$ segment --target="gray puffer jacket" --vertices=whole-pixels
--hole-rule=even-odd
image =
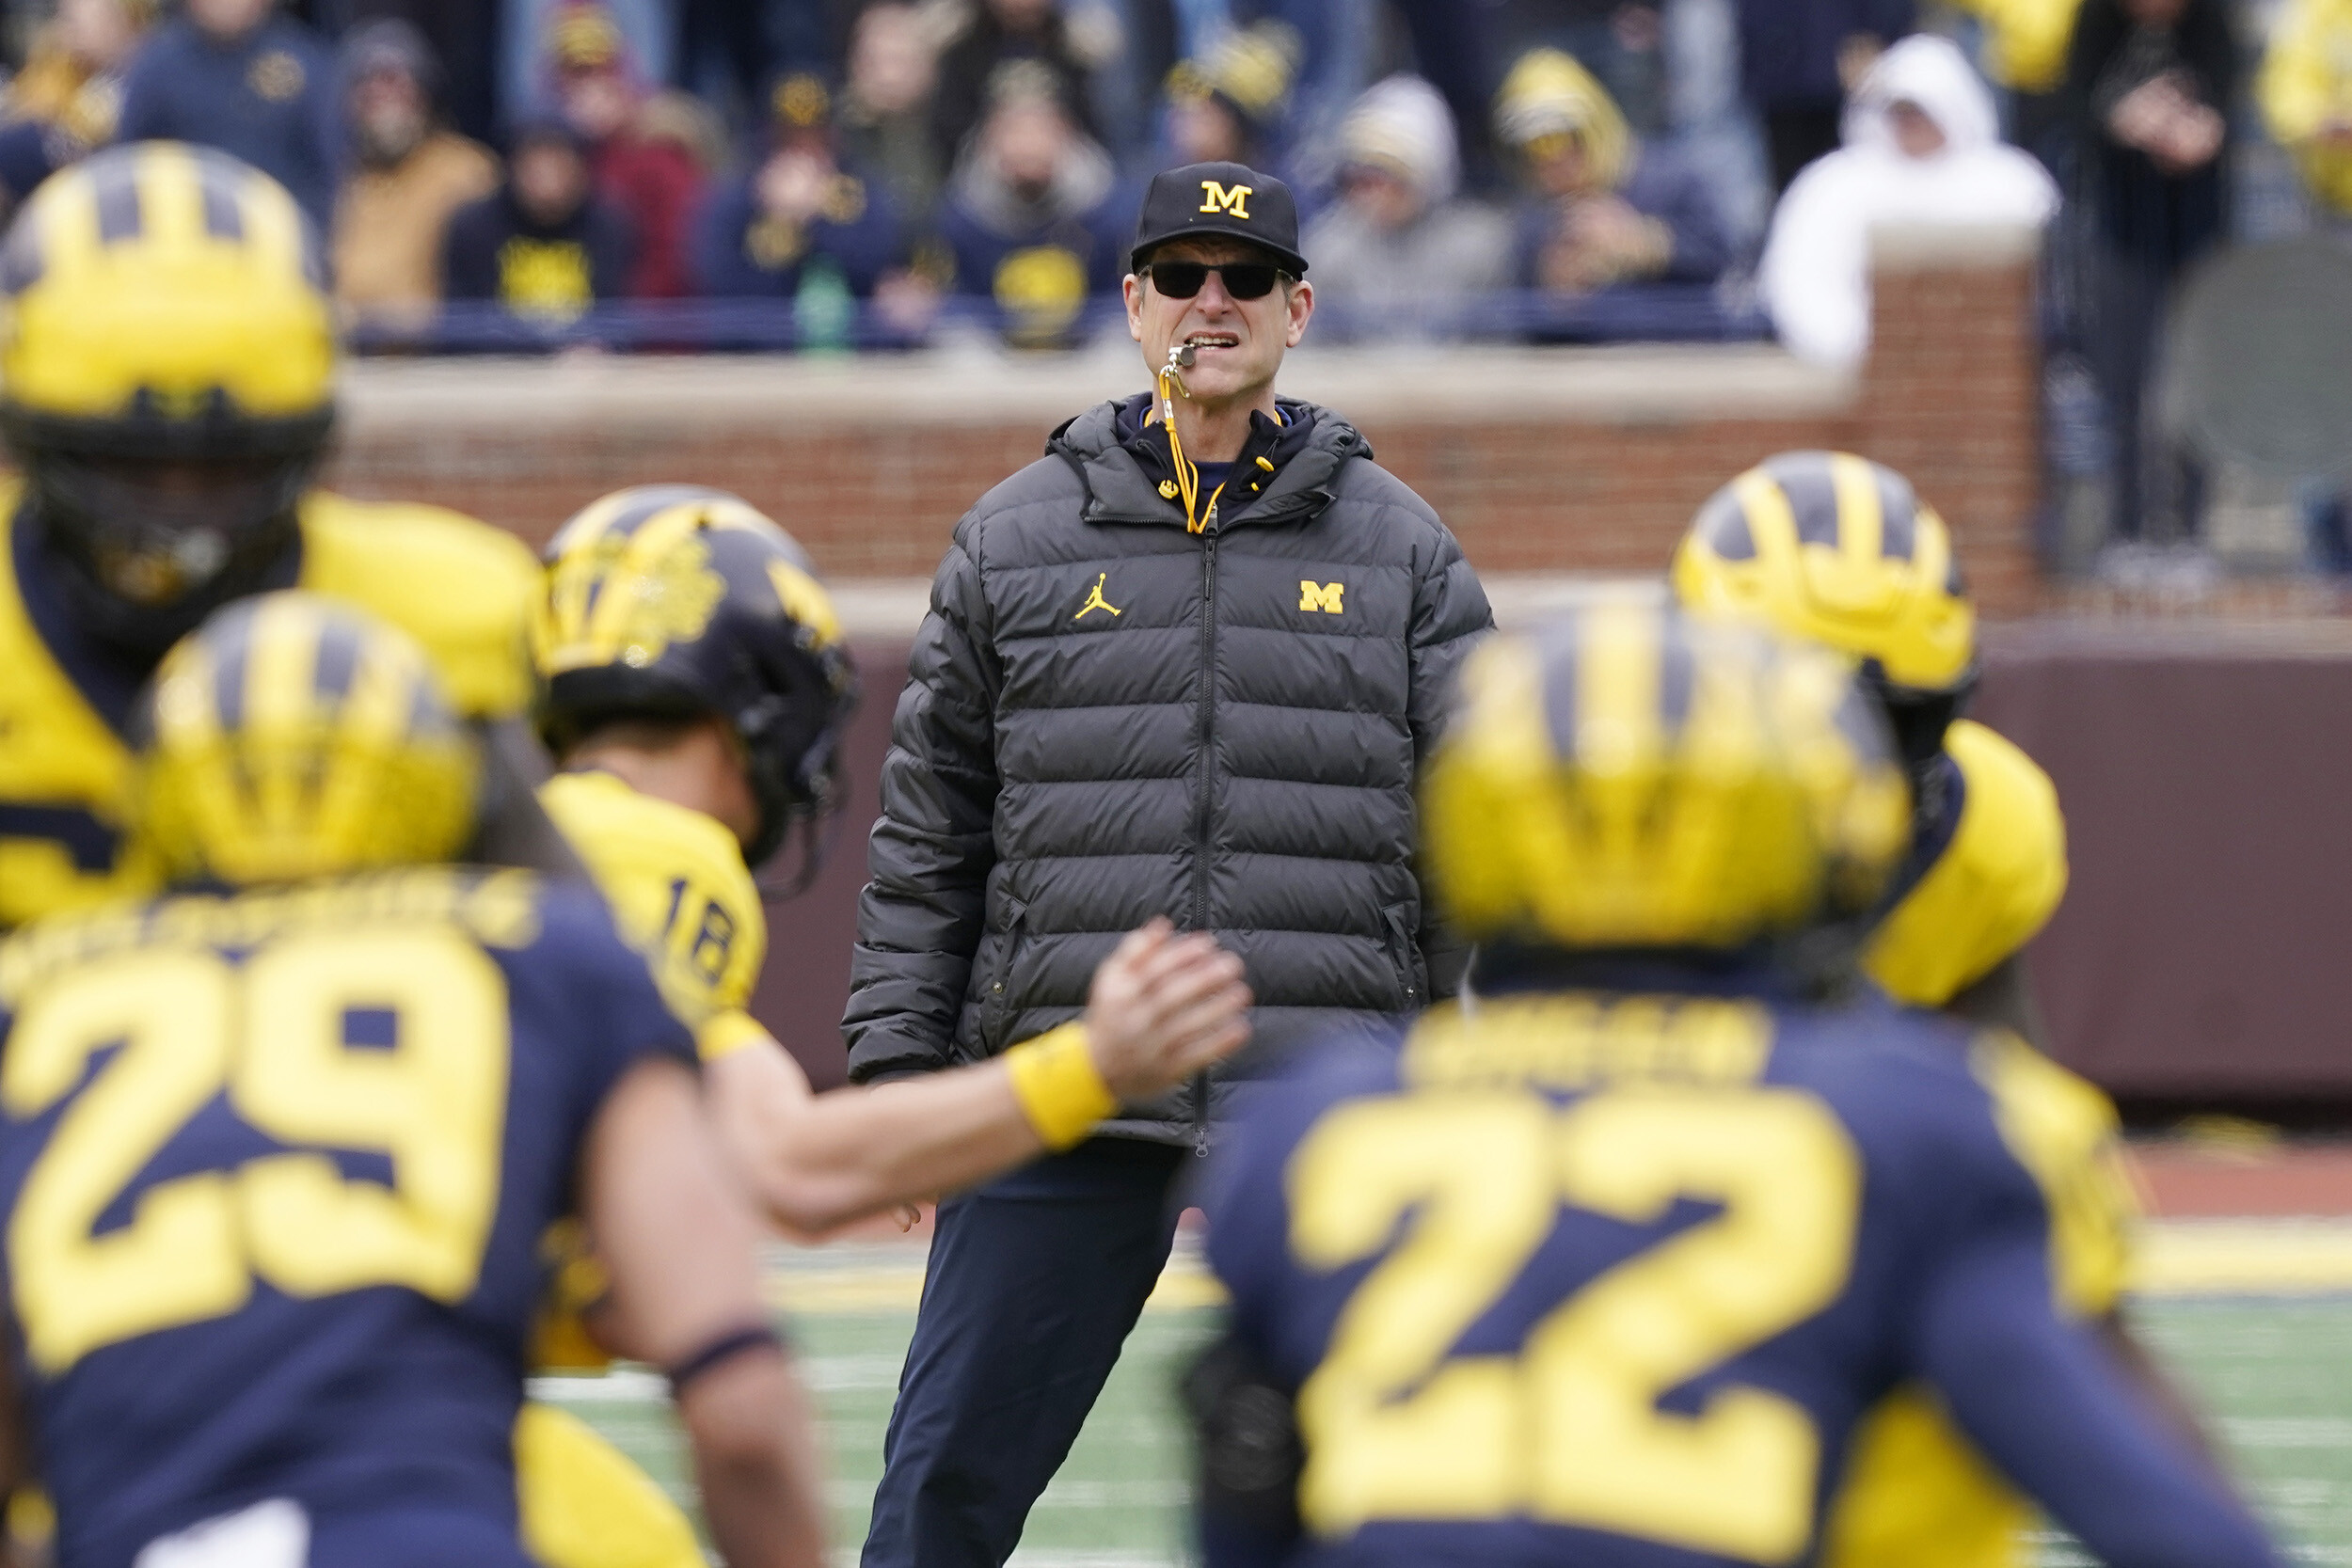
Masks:
[[[846,1029],[851,1077],[862,1082],[983,1059],[1077,1015],[1095,968],[1123,932],[1161,913],[1184,928],[1211,930],[1242,958],[1258,1001],[1252,1045],[1204,1084],[1125,1111],[1106,1132],[1201,1145],[1231,1081],[1262,1075],[1307,1037],[1417,1008],[1455,990],[1464,955],[1438,940],[1414,866],[1416,772],[1432,744],[1450,676],[1491,618],[1484,592],[1453,536],[1420,498],[1378,466],[1357,430],[1315,406],[1283,399],[1279,423],[1261,416],[1207,530],[1190,533],[1173,492],[1164,435],[1141,431],[1142,397],[1095,407],[1055,433],[1045,456],[986,494],[954,530],[898,706],[859,917]]]

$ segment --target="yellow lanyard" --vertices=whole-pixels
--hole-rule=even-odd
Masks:
[[[1177,431],[1170,386],[1175,377],[1175,366],[1172,362],[1160,370],[1156,377],[1161,417],[1168,435],[1179,492],[1185,513],[1188,531],[1196,534],[1203,531],[1210,517],[1214,516],[1217,500],[1224,486],[1223,482],[1210,494],[1206,513],[1197,511],[1200,479],[1198,467],[1186,459]]]

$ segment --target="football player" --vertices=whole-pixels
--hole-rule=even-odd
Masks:
[[[798,827],[812,839],[836,797],[837,751],[857,685],[831,600],[785,531],[733,495],[696,486],[660,485],[619,491],[583,509],[550,542],[547,590],[532,640],[542,678],[541,728],[563,770],[540,790],[546,809],[579,849],[682,1015],[697,1021],[714,1114],[771,1216],[792,1231],[813,1234],[914,1197],[966,1185],[1082,1138],[1123,1100],[1150,1099],[1242,1044],[1248,998],[1239,962],[1200,934],[1177,939],[1164,921],[1131,935],[1098,983],[1152,1008],[1153,1028],[1121,1036],[1070,1024],[992,1061],[913,1083],[813,1096],[797,1063],[745,1010],[766,953],[766,927],[755,873]]]
[[[2054,1233],[2067,1221],[2041,1165],[2014,1037],[1890,1004],[1837,959],[1908,847],[1908,790],[1880,715],[1838,660],[1740,627],[1620,602],[1477,652],[1423,789],[1424,859],[1449,917],[1483,948],[1478,1005],[1434,1009],[1394,1040],[1332,1047],[1247,1112],[1208,1200],[1210,1259],[1232,1293],[1231,1335],[1192,1381],[1203,1428],[1204,1533],[1212,1568],[1295,1558],[1324,1565],[1563,1561],[1618,1568],[1814,1561],[1857,1420],[1899,1384],[1930,1388],[1982,1453],[2117,1568],[2266,1568],[2280,1560],[2219,1480],[2053,1295]]]
[[[1994,730],[1962,716],[1979,674],[1973,617],[1945,523],[1899,472],[1848,453],[1785,452],[1735,478],[1702,507],[1674,562],[1677,595],[1693,611],[1740,616],[1849,655],[1897,738],[1915,798],[1911,842],[1863,945],[1863,968],[1896,1000],[2039,1037],[2019,954],[2057,909],[2067,881],[2063,821],[2051,780],[2026,754]],[[2008,1568],[2026,1553],[2029,1506],[1971,1450],[1923,1389],[1903,1389],[1865,1423],[1824,1560],[1833,1568]],[[2097,1323],[2154,1395],[2193,1426],[2118,1314],[2137,1205],[2120,1159],[2118,1117],[2101,1091],[2036,1053],[2019,1049],[2009,1058],[2041,1171],[2059,1196],[2056,1284],[2068,1309]]]
[[[150,142],[107,150],[45,182],[17,214],[0,246],[0,287],[10,319],[0,347],[0,433],[24,477],[0,481],[0,931],[54,911],[152,891],[160,870],[126,832],[131,759],[123,736],[133,703],[167,648],[217,607],[259,592],[295,586],[363,606],[422,642],[456,711],[482,731],[486,785],[471,859],[577,872],[578,863],[539,809],[529,784],[546,771],[524,720],[532,686],[524,634],[539,575],[529,550],[504,532],[436,507],[349,501],[312,483],[334,420],[335,338],[319,243],[289,195],[267,176],[215,150]],[[555,1512],[534,1483],[533,1546],[561,1568],[691,1567],[698,1556],[690,1525],[652,1482],[581,1422],[534,1404],[517,1434],[528,1476],[562,1484]]]
[[[1963,715],[1979,676],[1974,615],[1945,524],[1899,472],[1848,453],[1794,451],[1733,478],[1700,509],[1673,562],[1677,597],[1693,611],[1735,614],[1851,655],[1893,729],[1915,796],[1914,838],[1863,957],[1866,971],[1897,999],[2035,1034],[2018,954],[2056,911],[2067,883],[2063,821],[2050,778],[2012,742]]]
[[[519,870],[447,865],[473,837],[485,786],[480,739],[444,699],[426,655],[408,636],[334,600],[286,592],[231,606],[169,655],[132,725],[145,736],[136,783],[140,840],[181,895],[37,923],[0,950],[0,1198],[8,1241],[0,1260],[12,1348],[6,1402],[56,1506],[57,1560],[68,1568],[363,1568],[433,1561],[524,1568],[512,1443],[545,1227],[577,1203],[592,1227],[635,1343],[669,1375],[714,1540],[730,1564],[822,1564],[822,1500],[808,1415],[757,1291],[755,1220],[709,1147],[690,1038],[589,889]]]
[[[265,175],[216,150],[151,142],[111,149],[49,179],[25,203],[0,244],[0,285],[9,322],[0,343],[0,434],[23,477],[0,483],[0,930],[51,911],[151,889],[155,872],[124,839],[124,790],[131,765],[121,734],[134,699],[166,649],[218,605],[262,590],[298,587],[349,600],[406,629],[427,646],[461,715],[494,726],[493,774],[527,776],[529,673],[520,636],[537,578],[527,549],[506,534],[436,507],[353,502],[313,485],[334,417],[335,339],[317,239],[287,193]],[[524,787],[499,789],[485,827],[495,854],[516,860],[564,853]]]

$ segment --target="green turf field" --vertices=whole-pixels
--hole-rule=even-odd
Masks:
[[[2144,1298],[2134,1311],[2142,1335],[2203,1405],[2252,1497],[2301,1561],[2352,1564],[2352,1294]],[[1186,1456],[1170,1389],[1177,1368],[1216,1323],[1216,1308],[1183,1305],[1184,1292],[1168,1291],[1174,1302],[1148,1312],[1068,1464],[1040,1503],[1015,1563],[1041,1568],[1173,1564],[1184,1558]],[[825,1413],[838,1545],[852,1562],[881,1465],[882,1438],[904,1347],[913,1328],[911,1258],[882,1248],[882,1270],[859,1248],[839,1259],[798,1254],[784,1260],[777,1293],[818,1307],[787,1311],[808,1380]],[[681,1481],[677,1443],[656,1379],[625,1373],[600,1380],[549,1380],[537,1386],[605,1430],[673,1488]],[[2041,1552],[2049,1568],[2093,1560],[2055,1538]]]

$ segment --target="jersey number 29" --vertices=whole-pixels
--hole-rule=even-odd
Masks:
[[[313,932],[272,942],[239,968],[206,951],[149,951],[94,964],[34,997],[19,1019],[0,1070],[0,1101],[18,1119],[40,1115],[80,1085],[94,1053],[120,1047],[66,1111],[25,1181],[6,1236],[18,1306],[33,1364],[53,1377],[102,1345],[230,1313],[247,1300],[257,1275],[292,1296],[315,1297],[374,1285],[404,1285],[442,1302],[472,1291],[496,1208],[509,1060],[506,987],[494,961],[454,931],[426,927],[390,933]],[[157,1182],[136,1195],[128,1224],[98,1235],[96,1225],[168,1141],[223,1090],[243,1121],[296,1149]],[[346,1180],[331,1156],[302,1146],[389,1154],[394,1184]],[[391,1014],[391,1049],[346,1046],[346,1016],[358,1009]]]

